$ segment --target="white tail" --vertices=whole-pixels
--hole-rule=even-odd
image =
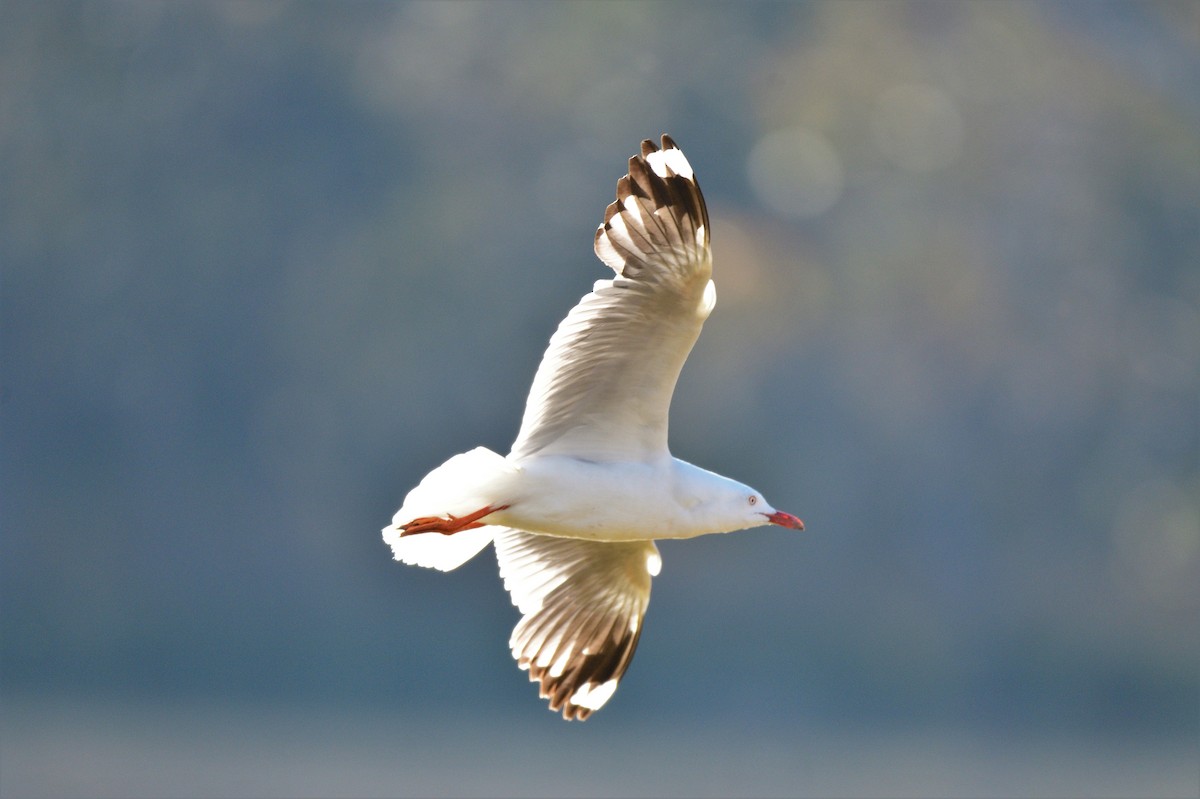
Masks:
[[[501,456],[483,447],[479,448],[454,456],[430,473],[407,495],[401,508],[393,517],[392,524],[382,530],[384,541],[391,547],[396,560],[410,564],[447,571],[457,568],[478,553],[492,541],[496,528],[487,526],[464,530],[450,535],[434,532],[423,533],[401,537],[402,527],[416,518],[463,516],[489,505],[505,504],[505,493],[518,469]]]

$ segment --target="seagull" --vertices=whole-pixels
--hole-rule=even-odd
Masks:
[[[517,439],[506,457],[482,447],[451,457],[412,488],[382,536],[399,562],[448,571],[458,567],[493,543],[504,587],[522,615],[509,640],[514,659],[540,687],[540,696],[565,718],[583,720],[609,700],[630,663],[640,637],[653,579],[662,567],[655,539],[682,539],[770,524],[803,531],[801,519],[772,507],[756,489],[671,456],[667,441],[669,404],[682,367],[716,301],[706,204],[689,162],[673,140],[664,133],[660,148],[647,139],[629,163],[594,238],[594,252],[616,275],[596,283],[556,328],[533,380]]]

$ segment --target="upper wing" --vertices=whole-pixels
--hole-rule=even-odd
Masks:
[[[712,282],[708,216],[704,200],[687,160],[669,137],[663,134],[661,151],[650,140],[642,141],[641,154],[629,159],[629,173],[618,181],[616,201],[609,205],[595,237],[595,253],[618,274],[613,280],[600,280],[559,325],[537,371],[511,457],[558,452],[595,460],[658,458],[667,452],[667,418],[672,392],[683,364],[716,300]]]
[[[550,710],[561,710],[565,719],[584,719],[611,697],[635,652],[649,598],[651,578],[657,574],[662,563],[653,541],[602,542],[544,536],[507,529],[496,533],[495,546],[503,582],[523,616],[511,635],[510,645],[520,668],[529,670],[531,680],[540,682],[540,696],[550,699]]]

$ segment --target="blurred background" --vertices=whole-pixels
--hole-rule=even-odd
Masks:
[[[735,795],[1198,795],[1200,787],[1200,6],[1194,3],[181,3],[5,2],[0,6],[0,402],[3,536],[0,540],[0,792],[6,796]],[[592,235],[638,142],[667,131],[681,144],[704,186],[712,218],[719,303],[681,378],[671,416],[674,454],[752,484],[809,525],[667,543],[640,651],[614,700],[585,725],[552,716],[506,650],[516,618],[489,552],[451,575],[394,564],[379,534],[410,487],[446,457],[478,445],[508,451],[534,370],[557,322],[606,270],[591,254]]]

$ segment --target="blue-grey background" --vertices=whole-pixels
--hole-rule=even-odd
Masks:
[[[3,539],[0,543],[0,794],[17,795],[781,794],[850,795],[1195,795],[1200,788],[1200,5],[1188,3],[543,4],[4,2],[0,7],[0,387]],[[551,715],[506,651],[514,610],[487,555],[449,575],[393,564],[378,532],[418,478],[451,455],[480,444],[508,451],[541,350],[560,318],[606,269],[590,253],[593,230],[639,140],[668,131],[696,167],[711,210],[719,304],[682,376],[671,414],[674,454],[750,483],[809,524],[805,534],[775,529],[667,543],[640,651],[614,700],[585,725]]]

